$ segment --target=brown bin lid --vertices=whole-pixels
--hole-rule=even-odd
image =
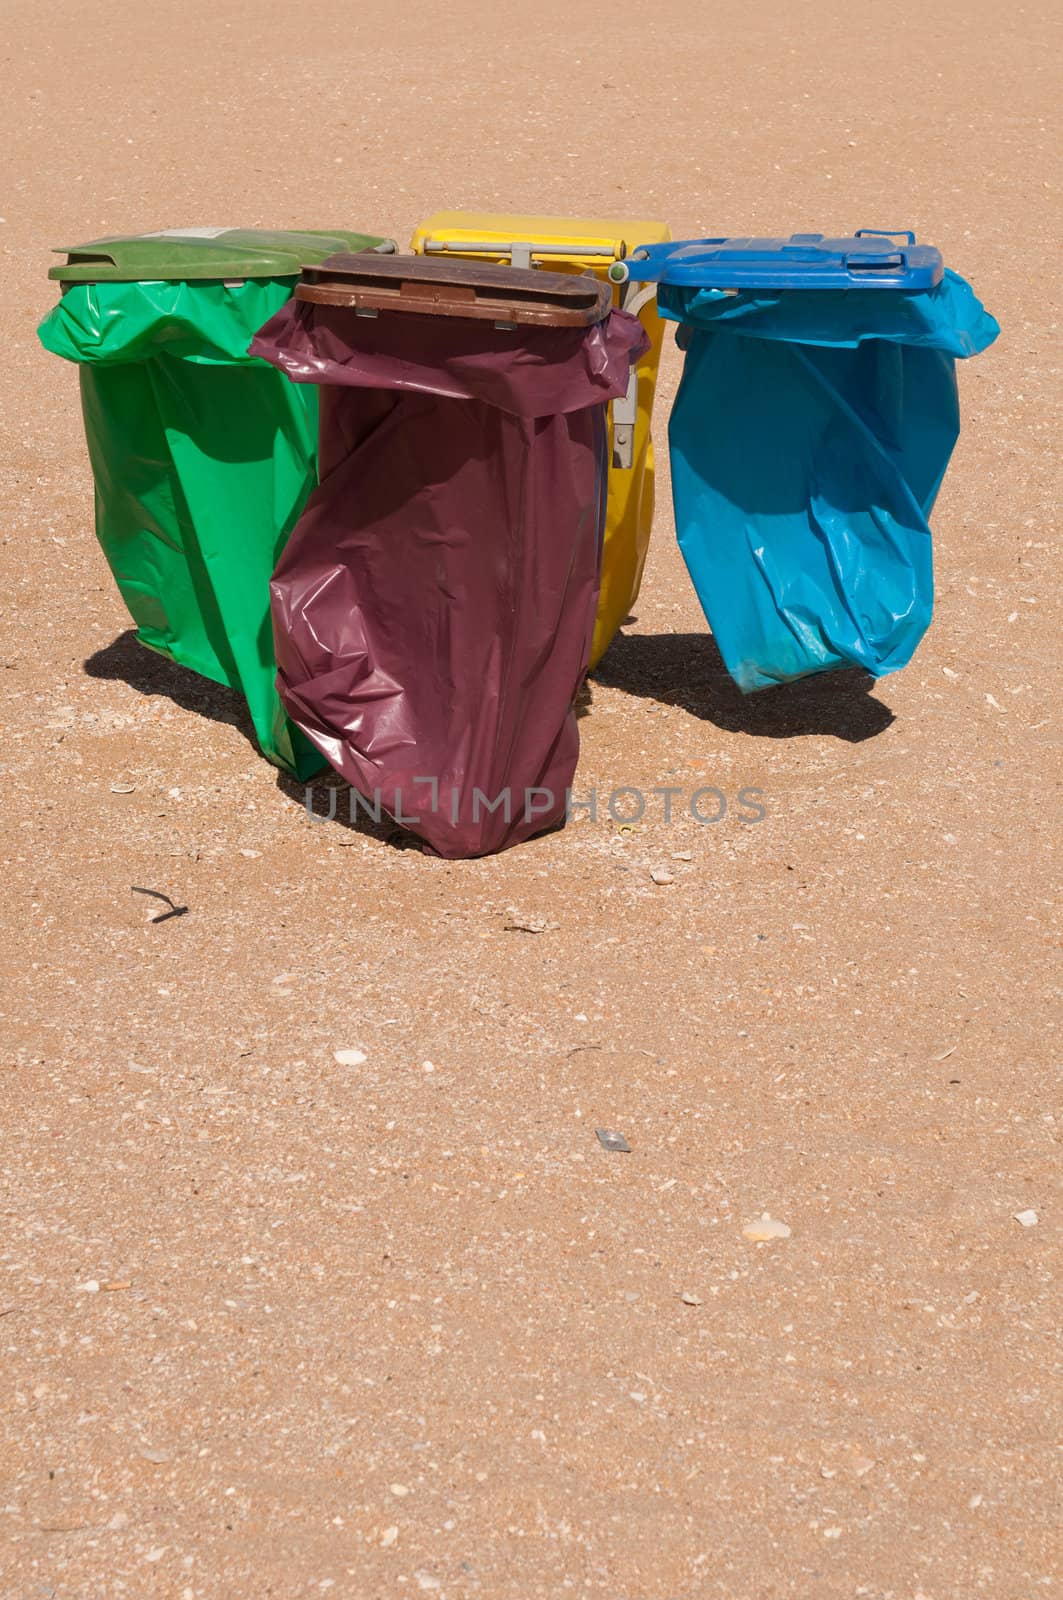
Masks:
[[[297,300],[373,311],[396,310],[414,313],[547,326],[588,326],[602,321],[612,308],[611,287],[595,278],[438,257],[356,255],[343,253],[331,256],[318,265],[305,266],[295,292]]]

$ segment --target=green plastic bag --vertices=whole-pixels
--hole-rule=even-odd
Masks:
[[[310,387],[290,385],[275,369],[245,356],[252,334],[291,297],[292,279],[241,282],[114,282],[71,285],[38,330],[43,345],[54,353],[79,364],[84,422],[96,488],[96,533],[142,642],[205,677],[243,692],[262,751],[277,765],[301,778],[322,770],[323,759],[285,716],[274,687],[275,666],[269,610],[269,577],[316,478],[317,393]]]
[[[274,688],[276,670],[269,607],[269,577],[316,479],[317,390],[291,384],[270,365],[246,355],[253,334],[289,300],[302,267],[338,252],[395,251],[394,240],[342,230],[300,232],[197,227],[103,238],[56,252],[68,258],[48,273],[63,286],[62,298],[37,331],[46,349],[80,366],[83,416],[96,486],[96,533],[143,644],[200,674],[244,693],[261,748],[272,762],[301,778],[322,770],[325,761],[284,714]]]

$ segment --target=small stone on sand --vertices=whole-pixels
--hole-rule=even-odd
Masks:
[[[368,1058],[365,1052],[358,1049],[342,1049],[334,1052],[334,1059],[337,1064],[348,1066],[358,1066],[364,1064]]]
[[[753,1242],[764,1242],[791,1237],[791,1228],[783,1222],[772,1218],[766,1213],[759,1219],[745,1226],[742,1231],[745,1238]]]

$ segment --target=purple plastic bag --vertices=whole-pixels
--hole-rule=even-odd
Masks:
[[[527,327],[502,331],[489,322],[398,312],[360,318],[352,309],[293,301],[261,329],[250,349],[298,381],[322,384],[319,461],[321,480],[287,545],[270,584],[280,695],[289,715],[376,813],[387,813],[443,857],[473,857],[509,847],[562,821],[580,747],[572,702],[585,674],[597,602],[606,483],[606,403],[626,391],[630,364],[647,348],[639,320],[619,311],[590,328]]]

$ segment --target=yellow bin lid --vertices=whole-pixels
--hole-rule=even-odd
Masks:
[[[568,264],[607,270],[610,263],[624,258],[637,245],[669,241],[672,235],[666,223],[636,219],[575,218],[544,215],[459,211],[438,211],[421,223],[414,233],[411,247],[415,252],[469,255],[502,262],[512,260],[514,246],[530,247],[530,259],[545,266]]]

